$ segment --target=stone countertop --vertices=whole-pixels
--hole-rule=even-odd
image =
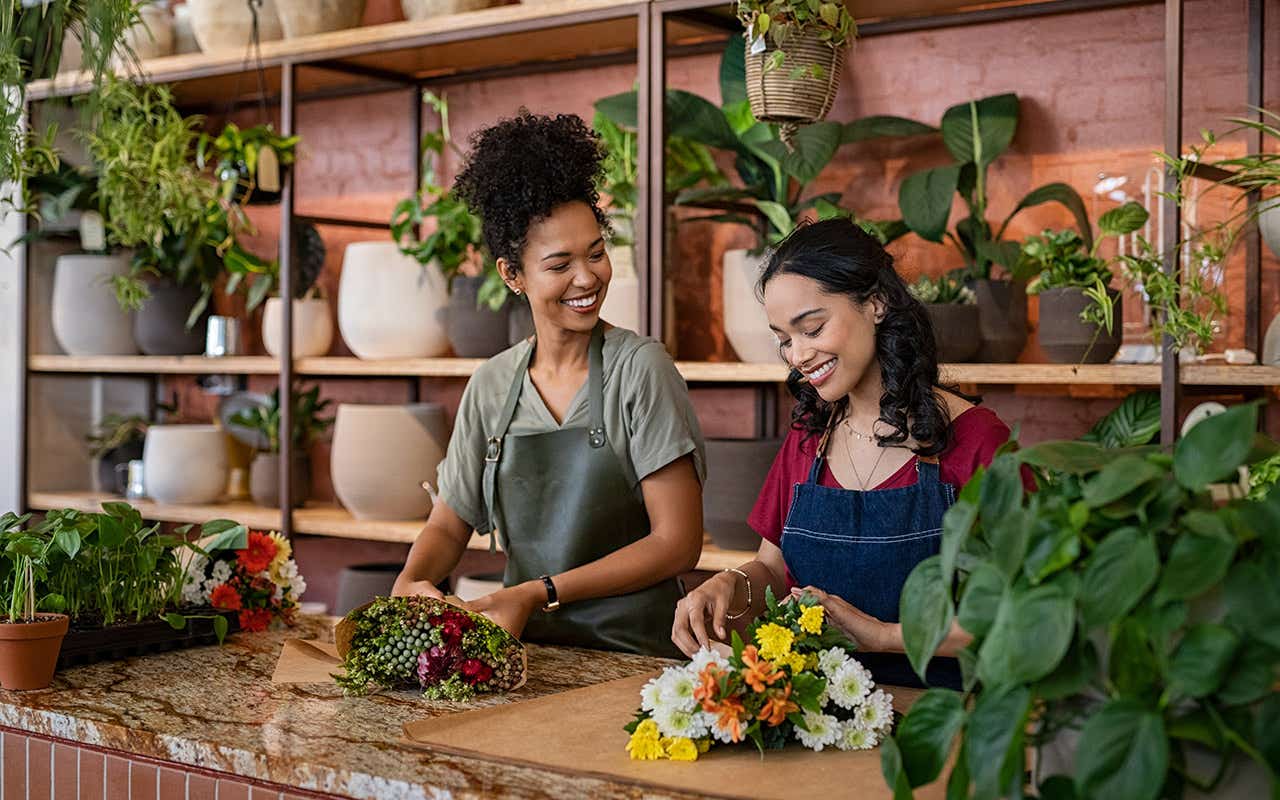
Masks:
[[[269,681],[285,638],[331,639],[330,620],[311,616],[289,631],[231,635],[224,645],[184,650],[72,668],[59,672],[50,690],[27,692],[0,691],[0,725],[21,730],[294,787],[360,798],[640,798],[683,798],[688,796],[571,774],[433,752],[402,743],[403,723],[485,705],[513,702],[652,671],[673,662],[655,658],[572,649],[530,646],[528,684],[509,696],[484,698],[471,705],[426,701],[414,692],[388,692],[360,698],[345,698],[337,685],[274,685]]]

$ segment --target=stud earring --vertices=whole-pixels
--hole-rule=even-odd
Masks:
[[[517,296],[521,295],[522,291],[518,288],[514,288],[516,289],[513,289],[514,294]]]

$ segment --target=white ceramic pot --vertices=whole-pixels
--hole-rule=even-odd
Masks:
[[[1274,197],[1262,202],[1258,220],[1258,224],[1262,237],[1275,257],[1280,258],[1280,197]]]
[[[245,0],[187,0],[186,4],[189,9],[192,32],[202,51],[207,52],[229,50],[243,53],[251,41],[253,17]],[[264,0],[259,12],[259,40],[263,42],[277,40],[283,35],[274,0]]]
[[[148,59],[171,55],[175,48],[175,34],[173,20],[167,3],[153,2],[139,8],[140,23],[126,30],[124,39],[139,59]]]
[[[213,425],[151,425],[148,429],[144,446],[144,479],[147,495],[157,502],[171,504],[204,504],[218,501],[223,495],[227,486],[229,465],[226,438],[222,430]]]
[[[133,334],[133,324],[129,315],[120,308],[109,282],[111,278],[129,274],[129,259],[127,255],[63,255],[56,260],[51,314],[54,333],[59,345],[67,354],[79,356],[102,355],[135,355],[138,351]]]
[[[192,25],[190,6],[185,3],[173,7],[174,53],[183,54],[200,52],[200,46],[195,37]]]
[[[332,445],[331,476],[335,493],[340,501],[358,520],[404,520],[425,518],[431,509],[430,497],[421,484],[425,481],[436,486],[437,468],[447,449],[448,431],[443,407],[436,404],[386,405],[341,404],[337,411]]]
[[[437,16],[459,13],[491,7],[500,4],[501,0],[401,0],[401,5],[405,18],[409,20],[419,20]]]
[[[352,28],[359,26],[363,17],[365,6],[365,0],[276,0],[280,20],[285,38],[292,38]]]
[[[723,299],[725,334],[741,361],[751,363],[777,363],[780,359],[776,338],[771,331],[762,305],[756,298],[755,285],[764,264],[763,256],[750,254],[747,250],[730,250],[725,253],[723,269]]]
[[[1280,313],[1278,313],[1267,328],[1264,339],[1262,356],[1260,363],[1264,365],[1275,366],[1280,366]]]
[[[79,71],[82,67],[83,52],[80,39],[69,30],[64,36],[62,48],[59,59],[58,73]]]
[[[443,356],[450,348],[444,319],[448,302],[447,281],[436,262],[424,266],[401,252],[392,240],[354,243],[346,248],[339,288],[338,307],[338,325],[344,340],[355,355],[363,359],[421,358]]]
[[[332,316],[328,301],[323,298],[309,298],[301,300],[293,300],[293,318],[292,322],[293,352],[295,358],[323,357],[329,352],[333,338],[333,327]],[[262,336],[265,349],[272,357],[279,357],[282,351],[283,327],[283,304],[281,298],[269,298],[265,303],[262,327]]]

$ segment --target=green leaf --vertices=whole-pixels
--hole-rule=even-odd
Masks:
[[[1034,586],[1054,573],[1067,567],[1077,559],[1080,553],[1080,537],[1075,528],[1069,527],[1059,527],[1050,520],[1041,518],[1037,520],[1032,529],[1026,557],[1022,565],[1023,572]],[[1083,508],[1083,503],[1076,506]]]
[[[951,165],[916,172],[903,180],[899,192],[899,206],[904,223],[915,233],[928,241],[941,242],[945,234],[959,175],[959,166]]]
[[[220,646],[224,642],[229,628],[229,624],[226,616],[219,614],[214,617],[213,622],[214,633]]]
[[[978,513],[976,505],[961,497],[944,513],[942,526],[941,561],[941,579],[949,586],[953,577],[956,559],[972,529]],[[984,468],[980,468],[970,480],[969,486],[980,485]]]
[[[967,724],[965,745],[967,749],[968,767],[975,784],[973,797],[980,800],[1005,796],[1003,790],[1015,774],[1020,778],[1023,761],[1022,745],[1032,701],[1030,691],[1025,687],[1017,686],[1003,689],[988,688],[979,695]]]
[[[1233,478],[1239,468],[1245,461],[1252,447],[1257,426],[1257,404],[1247,403],[1230,408],[1225,412],[1205,419],[1193,426],[1177,444],[1174,453],[1174,474],[1179,484],[1194,491],[1202,490],[1210,484]]]
[[[716,148],[746,154],[750,153],[728,122],[722,110],[700,96],[681,90],[668,90],[666,104],[669,135],[689,139]]]
[[[187,618],[181,614],[175,613],[166,613],[164,616],[165,621],[175,630],[185,630],[187,623]]]
[[[1074,630],[1074,602],[1060,586],[1052,583],[1028,589],[1015,589],[1003,595],[994,622],[979,650],[978,675],[987,689],[1037,681],[1049,674],[1057,667],[1069,647]]]
[[[1149,218],[1149,214],[1144,206],[1134,201],[1130,201],[1108,211],[1101,216],[1098,223],[1100,236],[1122,236],[1138,230],[1144,226]]]
[[[609,96],[596,101],[594,109],[616,125],[622,128],[633,130],[638,129],[638,94],[634,91]]]
[[[1013,218],[1024,209],[1050,202],[1059,203],[1071,212],[1087,249],[1093,247],[1093,236],[1084,202],[1076,191],[1070,186],[1064,183],[1051,183],[1033,190],[1023,197],[1002,223],[1000,229],[1001,234]]]
[[[912,790],[903,766],[902,755],[893,737],[887,737],[880,743],[881,767],[882,774],[887,784],[893,792],[893,800],[912,800],[913,796]]]
[[[1270,768],[1273,775],[1280,774],[1280,693],[1273,693],[1261,703],[1255,711],[1253,737],[1254,743]]]
[[[745,84],[745,39],[741,36],[729,36],[720,61],[719,76],[722,107],[744,102],[748,99]]]
[[[54,542],[66,555],[69,559],[74,559],[81,548],[81,533],[75,529],[61,528],[55,532],[53,538]]]
[[[1122,455],[1114,458],[1096,475],[1085,482],[1083,493],[1083,498],[1090,508],[1099,508],[1115,502],[1135,491],[1148,482],[1162,478],[1165,474],[1165,470],[1142,457],[1134,455]]]
[[[120,546],[126,540],[127,532],[121,520],[109,515],[98,515],[98,544],[105,549],[113,549]]]
[[[1253,703],[1268,695],[1280,676],[1280,651],[1252,638],[1246,638],[1242,643],[1216,696],[1223,703],[1229,706]]]
[[[960,692],[948,689],[929,689],[915,701],[908,713],[899,724],[894,737],[901,753],[901,760],[911,787],[918,787],[934,781],[939,775],[950,753],[953,740],[965,719],[964,697]]]
[[[1256,562],[1243,562],[1235,565],[1228,575],[1224,588],[1227,618],[1245,632],[1275,648],[1280,650],[1280,593],[1275,590],[1275,575]]]
[[[1124,448],[1149,444],[1160,431],[1160,410],[1159,393],[1146,391],[1132,393],[1125,398],[1118,407],[1097,422],[1082,440],[1096,442],[1108,448]]]
[[[946,800],[968,800],[970,796],[970,787],[972,782],[968,767],[967,746],[962,738],[960,748],[947,779]]]
[[[1088,559],[1082,577],[1080,605],[1085,626],[1090,628],[1109,622],[1126,614],[1135,607],[1157,579],[1159,567],[1158,555],[1151,537],[1135,528],[1124,528],[1106,535]]]
[[[1081,441],[1052,441],[1030,446],[1017,452],[1019,457],[1026,464],[1075,475],[1082,475],[1102,469],[1124,453],[1142,453],[1151,451],[1145,449],[1120,451]]]
[[[1241,640],[1233,631],[1221,625],[1205,623],[1190,628],[1170,660],[1169,677],[1169,687],[1188,697],[1199,698],[1214,693],[1222,683]]]
[[[1076,788],[1081,797],[1122,798],[1129,800],[1155,800],[1159,795],[1168,765],[1168,744],[1162,719],[1159,715],[1132,701],[1123,699],[1112,701],[1097,714],[1086,721],[1080,737],[1077,758]]]
[[[248,530],[246,526],[230,520],[221,519],[208,522],[201,526],[201,537],[212,537],[203,546],[207,553],[221,550],[237,550],[247,547],[248,539]]]
[[[1163,570],[1156,594],[1156,602],[1161,603],[1175,599],[1189,599],[1200,595],[1219,583],[1228,572],[1236,551],[1236,542],[1216,515],[1206,511],[1194,510],[1184,516],[1182,522],[1190,530],[1178,534]]]
[[[786,207],[776,202],[764,200],[757,200],[756,205],[779,233],[786,236],[795,228],[795,223]]]
[[[1118,694],[1154,702],[1158,694],[1158,686],[1163,676],[1158,658],[1147,630],[1137,618],[1123,618],[1113,626],[1108,657],[1108,675]]]
[[[850,143],[885,137],[906,137],[936,133],[940,129],[908,118],[886,115],[875,115],[858,119],[843,125],[842,143]]]
[[[900,615],[906,652],[913,668],[923,681],[928,663],[947,635],[955,615],[950,598],[949,585],[941,580],[940,556],[934,555],[922,561],[912,570],[903,587],[900,598]]]
[[[959,163],[974,163],[984,167],[992,162],[1010,146],[1017,128],[1019,111],[1019,101],[1016,94],[1008,93],[959,104],[950,108],[944,113],[941,123],[941,130],[944,143],[951,154]]]
[[[958,609],[958,621],[963,629],[974,636],[980,638],[987,635],[996,618],[1002,598],[1006,591],[1006,579],[1003,573],[990,563],[982,562],[977,565],[967,579]]]
[[[1039,800],[1077,800],[1077,796],[1074,783],[1070,777],[1063,775],[1055,775],[1047,778],[1039,785]]]
[[[816,179],[830,163],[841,143],[841,125],[833,122],[819,122],[802,127],[793,138],[791,151],[784,151],[781,161],[784,171],[802,185],[807,185]]]
[[[1099,668],[1097,652],[1092,643],[1086,638],[1074,636],[1067,652],[1055,670],[1039,682],[1035,688],[1037,696],[1049,701],[1066,698],[1083,692],[1097,674]]]

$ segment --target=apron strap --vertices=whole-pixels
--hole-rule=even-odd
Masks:
[[[807,482],[813,484],[820,483],[822,469],[824,464],[831,437],[838,423],[834,411],[819,442],[815,456],[811,466]]]
[[[589,352],[589,374],[588,378],[589,402],[589,417],[588,438],[590,446],[594,448],[604,447],[606,440],[604,420],[603,381],[603,346],[604,336],[603,321],[598,321],[592,335]]]
[[[503,441],[516,411],[523,384],[534,350],[532,344],[519,363],[496,428],[486,439],[484,468],[482,480],[483,494],[487,515],[488,529],[480,532],[490,535],[490,553],[496,552],[496,482],[498,466],[501,455]]]

